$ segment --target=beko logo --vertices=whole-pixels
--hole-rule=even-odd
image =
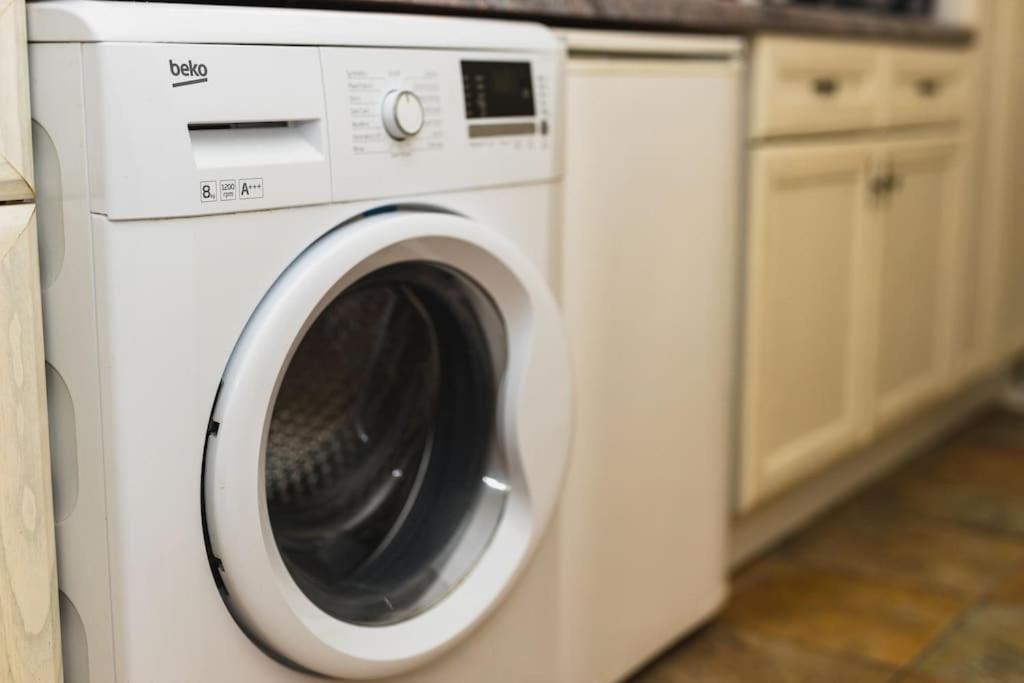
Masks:
[[[170,72],[173,77],[187,79],[172,82],[172,87],[177,87],[201,83],[208,81],[207,75],[208,71],[206,65],[201,63],[194,63],[190,60],[180,64],[171,59],[169,63]]]

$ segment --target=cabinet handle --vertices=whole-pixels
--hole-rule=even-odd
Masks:
[[[887,176],[874,176],[871,181],[869,188],[872,195],[873,195],[878,199],[888,191]]]
[[[813,81],[812,86],[815,93],[816,94],[823,97],[829,97],[835,94],[839,89],[839,85],[837,81],[831,78],[818,78]]]
[[[919,95],[923,97],[932,97],[938,94],[940,87],[940,83],[934,79],[920,79],[915,82],[915,87]]]
[[[890,171],[884,175],[874,177],[871,182],[870,187],[871,193],[877,197],[885,195],[889,195],[901,188],[902,184],[902,179]]]

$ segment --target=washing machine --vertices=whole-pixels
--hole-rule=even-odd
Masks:
[[[551,681],[558,649],[558,542],[547,530],[559,497],[571,431],[571,389],[563,327],[551,290],[552,228],[559,202],[560,47],[543,26],[508,22],[284,9],[57,0],[29,6],[30,67],[39,193],[39,222],[65,678],[69,683],[243,681],[250,683],[372,679],[439,683]]]

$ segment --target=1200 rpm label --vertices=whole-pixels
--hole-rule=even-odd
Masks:
[[[220,201],[229,201],[237,198],[237,180],[220,180],[219,185]]]
[[[230,201],[252,199],[262,199],[264,195],[264,185],[263,178],[245,178],[239,179],[205,180],[200,182],[200,201],[205,202]]]

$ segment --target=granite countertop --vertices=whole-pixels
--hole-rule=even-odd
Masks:
[[[973,34],[970,28],[931,20],[913,19],[862,12],[819,8],[771,6],[740,4],[735,0],[356,0],[317,0],[316,5],[323,6],[398,11],[407,11],[533,19],[560,26],[749,34],[768,32],[867,39],[879,39],[963,46],[971,41]],[[285,0],[285,4],[299,4]]]

